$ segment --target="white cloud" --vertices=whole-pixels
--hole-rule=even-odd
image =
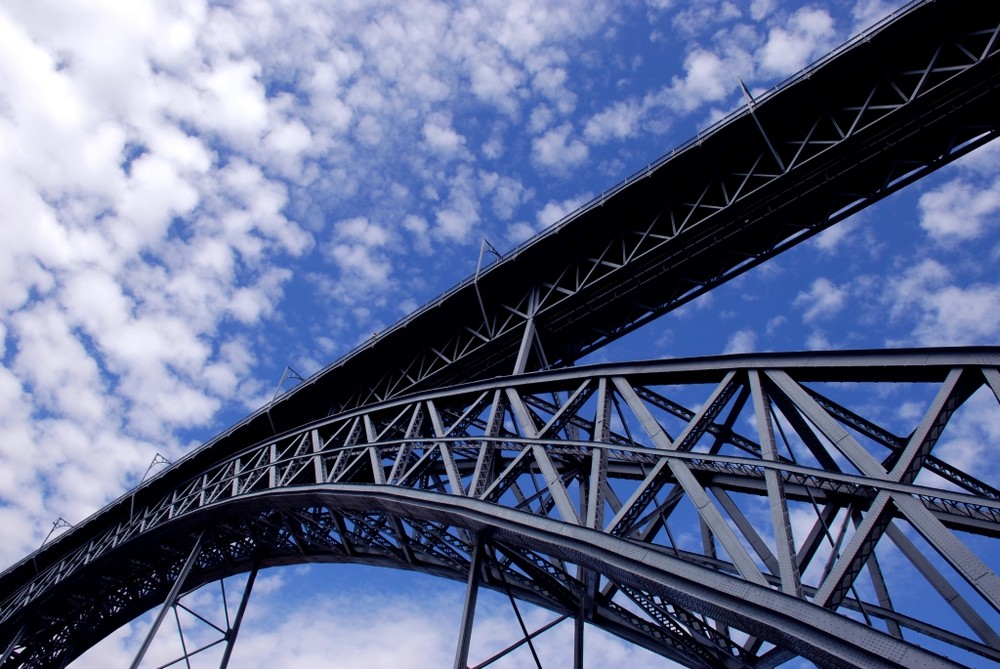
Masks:
[[[480,174],[480,179],[484,195],[491,195],[492,210],[499,220],[509,220],[514,214],[523,202],[527,201],[533,194],[531,190],[527,189],[519,179],[507,176],[503,176],[495,172],[485,172]]]
[[[444,206],[437,210],[435,219],[436,224],[432,232],[437,238],[452,242],[467,242],[473,237],[472,232],[474,228],[480,221],[479,206],[479,199],[476,192],[475,179],[470,170],[462,168],[450,179],[448,198]]]
[[[126,187],[117,207],[120,220],[114,227],[115,242],[124,254],[134,254],[146,249],[164,238],[173,219],[189,215],[199,203],[200,198],[195,186],[182,176],[172,162],[156,154],[148,153],[139,157],[132,162]]]
[[[235,319],[244,324],[251,325],[257,323],[264,317],[270,315],[282,293],[283,284],[292,277],[291,270],[284,268],[271,268],[260,276],[256,284],[249,286],[242,286],[235,289],[228,302],[228,309]]]
[[[342,666],[434,668],[453,665],[458,636],[464,586],[449,582],[421,579],[409,598],[379,587],[367,591],[358,585],[344,583],[323,574],[346,569],[357,582],[378,582],[383,577],[405,590],[406,577],[373,570],[335,565],[309,568],[309,592],[291,601],[277,599],[285,582],[268,587],[266,574],[260,574],[233,655],[233,665],[248,668],[282,666],[327,666],[333,657]],[[469,662],[475,665],[523,637],[507,597],[482,589],[477,606]],[[626,666],[642,669],[669,666],[673,663],[588,625],[585,631],[584,658],[586,666]],[[149,616],[123,629],[80,658],[73,666],[80,669],[128,664],[149,628]],[[573,652],[574,628],[570,619],[532,639],[543,666],[561,666]],[[146,655],[151,665],[169,662],[179,655],[180,641],[173,626],[163,625]],[[186,599],[184,605],[213,621],[225,621],[218,599],[205,589]],[[519,601],[518,609],[528,629],[535,630],[557,618],[555,614]],[[186,640],[193,646],[219,637],[188,616],[183,620]],[[534,664],[529,648],[523,646],[490,666],[507,669]],[[219,663],[210,650],[206,655],[209,663]],[[300,576],[289,584],[302,588]],[[238,592],[239,588],[231,584],[227,589]]]
[[[936,260],[925,260],[888,282],[884,289],[882,300],[887,307],[890,317],[909,328],[910,334],[903,339],[890,341],[890,345],[921,345],[925,346],[990,344],[1000,333],[1000,284],[958,285],[950,271]]]
[[[723,352],[725,354],[746,353],[754,351],[757,344],[757,336],[755,331],[751,329],[742,329],[733,333],[728,339]]]
[[[788,318],[784,314],[770,318],[766,325],[765,331],[768,336],[773,336],[783,328],[788,323]]]
[[[389,241],[389,233],[383,226],[370,222],[366,217],[357,217],[338,222],[334,227],[334,234],[329,253],[341,271],[340,289],[347,293],[357,292],[360,297],[390,280],[391,265],[383,249]]]
[[[293,118],[287,121],[273,123],[264,141],[264,148],[271,156],[273,165],[280,170],[282,174],[290,178],[300,178],[302,166],[302,158],[311,153],[315,138],[312,132],[301,120]]]
[[[776,27],[771,29],[767,41],[759,52],[759,60],[763,73],[780,76],[787,76],[801,69],[811,61],[826,52],[833,46],[836,35],[833,19],[828,12],[822,9],[810,7],[803,7],[791,15],[785,27]]]
[[[14,359],[14,371],[31,385],[33,395],[56,412],[87,424],[100,420],[113,407],[106,405],[99,368],[82,343],[74,334],[72,324],[65,313],[53,305],[40,305],[15,315],[10,321],[11,331],[17,343],[17,350]]]
[[[947,284],[951,277],[950,271],[938,261],[931,259],[926,259],[907,269],[892,280],[885,288],[885,298],[890,308],[890,316],[894,318],[900,318],[908,313],[931,293]]]
[[[934,190],[921,195],[919,205],[921,214],[920,225],[936,241],[947,244],[974,239],[981,236],[987,227],[995,222],[997,212],[1000,208],[1000,180],[986,188],[960,179],[955,179]]]
[[[356,128],[356,138],[363,144],[369,147],[375,147],[382,143],[384,132],[383,126],[375,115],[367,114],[359,119]]]
[[[584,135],[590,142],[601,143],[611,140],[620,140],[628,138],[635,132],[642,117],[642,110],[634,102],[618,101],[608,108],[590,118],[584,128]]]
[[[525,241],[533,236],[537,233],[537,229],[526,221],[518,221],[509,225],[505,235],[508,241],[515,245]]]
[[[529,116],[528,131],[539,134],[548,128],[556,117],[552,108],[546,104],[541,104],[533,108]]]
[[[421,217],[410,214],[403,219],[403,228],[413,234],[411,238],[416,249],[423,253],[431,253],[431,248],[428,232],[430,227],[427,221]]]
[[[591,196],[586,194],[577,197],[559,201],[548,201],[537,214],[539,228],[543,229],[556,223],[575,211],[589,200]]]
[[[706,103],[721,101],[738,83],[733,70],[720,56],[712,52],[699,48],[687,55],[684,65],[686,75],[682,78],[675,77],[668,93],[670,106],[681,111],[689,112]]]
[[[523,79],[522,73],[504,62],[499,62],[492,66],[486,62],[478,62],[473,67],[471,72],[472,86],[473,93],[483,100],[495,104],[509,112],[513,112],[517,106],[515,94]]]
[[[858,0],[852,11],[852,16],[855,22],[851,33],[856,33],[872,25],[886,16],[893,11],[899,8],[902,3],[898,0]]]
[[[934,452],[936,456],[963,471],[972,473],[981,480],[995,481],[1000,471],[996,459],[991,456],[991,445],[996,443],[1000,437],[1000,415],[996,399],[990,390],[984,387],[979,389],[960,409],[951,420]],[[917,482],[925,482],[921,479]]]
[[[760,20],[766,18],[770,13],[774,11],[776,4],[776,0],[752,0],[750,8],[750,16],[755,20]]]
[[[692,35],[706,32],[720,24],[739,18],[742,14],[739,4],[730,0],[700,0],[696,2],[686,3],[683,7],[674,17],[672,22],[675,28],[684,33]]]
[[[812,243],[820,250],[825,253],[834,254],[843,246],[848,244],[857,238],[858,230],[862,222],[862,218],[858,216],[854,216],[844,221],[840,222],[825,230],[812,239]]]
[[[532,81],[533,88],[554,103],[561,114],[569,114],[574,110],[577,97],[566,88],[567,74],[565,68],[548,65],[540,68],[535,72]],[[551,59],[556,62],[566,59],[561,53],[558,57]]]
[[[919,303],[923,311],[914,332],[915,339],[922,345],[967,345],[993,343],[1000,332],[1000,285],[993,284],[967,287],[947,286],[923,297]]]
[[[427,120],[423,128],[423,135],[426,145],[432,152],[448,156],[452,156],[465,146],[465,138],[455,131],[452,126],[452,120],[443,114],[437,114]]]
[[[680,7],[693,40],[680,51],[647,52],[638,25],[637,53],[619,65],[603,51],[629,18],[616,4],[577,0],[489,1],[461,6],[426,1],[204,3],[199,0],[111,2],[38,0],[0,5],[0,420],[0,561],[7,565],[37,546],[57,516],[74,522],[135,483],[156,451],[175,458],[273,391],[272,366],[316,367],[408,309],[474,264],[480,233],[520,241],[578,208],[595,191],[587,161],[608,165],[604,143],[625,166],[636,158],[628,142],[662,145],[663,132],[682,115],[713,105],[719,114],[737,100],[738,78],[776,72],[816,53],[826,37],[822,9],[803,9],[781,27],[745,24],[746,4],[713,1]],[[904,276],[884,294],[886,312],[913,332],[907,341],[996,340],[996,286],[962,286],[942,265],[943,272]],[[300,622],[304,648],[335,654],[328,630],[344,628],[352,644],[432,626],[403,601],[386,616],[393,627],[365,630],[321,602],[310,611],[297,610],[258,630],[265,643]],[[598,664],[644,666],[633,647],[590,644]],[[432,633],[447,652],[409,645],[411,652],[448,663],[455,643],[450,629]],[[755,331],[745,328],[729,339],[731,351],[756,347]],[[799,304],[808,318],[824,297],[813,285]],[[774,2],[754,0],[749,15],[770,20]],[[990,234],[991,204],[967,230]],[[938,210],[960,216],[958,195],[938,201]],[[974,167],[982,151],[962,164],[991,179],[995,166]],[[656,92],[644,79],[654,62],[657,81],[672,84]],[[706,295],[677,317],[708,308],[714,296]],[[533,182],[532,162],[539,172],[572,178]],[[840,249],[833,235],[816,242]],[[275,663],[264,648],[260,664]],[[477,165],[476,146],[489,161]]]
[[[830,319],[837,315],[845,305],[849,293],[845,287],[835,285],[828,279],[820,277],[813,282],[809,290],[799,292],[793,303],[796,306],[804,309],[803,318],[804,322],[811,323],[821,320]]]
[[[268,106],[265,99],[263,86],[259,82],[261,67],[254,59],[245,58],[218,63],[199,83],[205,92],[202,104],[197,111],[197,118],[200,124],[218,133],[241,148],[248,149],[253,146],[265,130],[268,122]]]
[[[484,156],[490,159],[496,159],[503,155],[504,149],[505,148],[502,139],[498,136],[493,136],[482,145],[481,149]]]
[[[573,130],[571,124],[564,124],[546,132],[533,140],[533,161],[541,168],[556,172],[562,172],[579,165],[588,159],[589,152],[587,147],[580,139],[569,137]]]
[[[972,152],[961,157],[954,163],[961,172],[989,179],[994,177],[1000,166],[1000,142],[992,141]]]

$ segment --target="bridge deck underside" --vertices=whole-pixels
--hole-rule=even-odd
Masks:
[[[565,366],[751,268],[993,139],[1000,128],[1000,38],[1000,5],[993,3],[923,3],[684,145],[564,221],[387,330],[217,438],[182,466],[196,470],[212,459],[266,437],[345,410],[417,390],[512,373],[529,326],[537,340],[525,362],[526,370]]]
[[[797,652],[824,665],[843,652],[849,663],[917,666],[944,661],[911,645],[914,639],[963,658],[1000,660],[997,635],[1000,588],[996,574],[997,489],[933,450],[954,416],[1000,393],[995,349],[730,358],[580,370],[570,368],[578,359],[993,139],[1000,128],[1000,3],[916,2],[887,23],[725,120],[264,408],[0,576],[0,666],[59,666],[111,629],[165,596],[197,532],[208,531],[209,546],[190,583],[263,564],[316,560],[370,561],[465,579],[477,541],[489,552],[481,582],[592,622],[665,655],[698,666],[774,666]],[[837,389],[866,383],[930,384],[924,414],[904,430],[867,416]],[[888,545],[909,564],[909,578],[946,603],[953,626],[906,606],[875,548]],[[666,570],[641,577],[639,564],[616,564],[604,546],[640,551]],[[665,573],[681,564],[711,585],[711,592],[666,581]],[[543,535],[554,522],[583,543],[544,539],[544,552],[516,537]],[[882,651],[838,644],[854,633],[875,636]],[[743,587],[745,615],[719,593]],[[510,372],[561,368],[544,375],[501,378]],[[750,605],[765,594],[774,617]],[[444,499],[451,514],[422,513]],[[507,534],[485,530],[512,522]],[[374,511],[350,506],[363,497]]]

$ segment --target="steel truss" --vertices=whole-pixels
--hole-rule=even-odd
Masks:
[[[188,591],[228,575],[301,562],[356,562],[417,570],[468,584],[455,667],[466,665],[478,588],[488,587],[577,621],[577,665],[586,622],[691,667],[772,667],[798,655],[828,667],[946,667],[1000,659],[1000,580],[997,576],[1000,494],[989,467],[970,471],[941,444],[966,415],[1000,399],[1000,348],[729,357],[571,369],[576,360],[980,146],[1000,133],[1000,3],[919,0],[768,95],[763,96],[302,384],[0,575],[0,667],[62,667],[113,630],[160,604],[162,621]],[[913,407],[922,396],[922,413],[906,425],[884,398],[903,397]],[[229,654],[238,626],[218,626]]]
[[[233,429],[262,439],[262,431],[292,429],[304,422],[420,389],[510,373],[514,369],[539,369],[567,365],[872,204],[994,138],[1000,129],[1000,3],[928,1],[913,3],[894,17],[699,135],[552,228],[379,335],[280,399],[263,414]]]
[[[189,561],[185,589],[254,567],[307,562],[357,562],[415,570],[494,589],[594,625],[690,667],[763,667],[800,655],[822,666],[946,667],[986,658],[1000,662],[1000,582],[994,570],[1000,527],[1000,493],[982,472],[967,472],[936,449],[976,393],[1000,403],[1000,348],[724,357],[582,368],[517,376],[440,390],[350,411],[250,447],[184,480],[171,478],[165,492],[29,580],[0,603],[0,645],[9,648],[2,666],[59,667],[117,627],[166,599]],[[895,416],[882,421],[887,391],[900,399],[924,398],[922,412],[905,425]],[[197,536],[202,546],[190,563]]]

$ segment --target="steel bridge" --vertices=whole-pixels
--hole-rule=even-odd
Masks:
[[[159,614],[133,665],[138,667],[159,624],[185,593],[231,574],[251,573],[237,615],[218,630],[227,664],[258,569],[304,562],[357,562],[419,571],[468,583],[454,666],[467,667],[478,592],[483,586],[541,606],[576,626],[574,666],[581,666],[586,623],[690,667],[774,667],[798,656],[828,667],[947,667],[1000,662],[1000,581],[992,565],[1000,537],[1000,490],[933,450],[944,434],[975,407],[1000,401],[1000,348],[770,354],[580,367],[573,362],[993,139],[1000,128],[1000,2],[914,2],[775,90],[761,97],[257,412],[0,575],[0,667],[62,667],[129,620],[160,605]],[[865,413],[864,397],[912,386],[927,399],[922,413],[903,429]],[[883,564],[889,546],[906,578]],[[525,645],[538,634],[522,627]]]

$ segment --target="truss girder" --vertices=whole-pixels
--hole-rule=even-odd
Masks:
[[[1000,539],[1000,500],[953,484],[970,477],[935,448],[966,401],[977,391],[996,401],[992,382],[1000,368],[1000,348],[907,351],[738,356],[598,366],[515,376],[427,392],[340,414],[246,448],[192,476],[175,466],[159,478],[157,499],[144,495],[131,516],[98,533],[85,522],[68,533],[89,536],[87,543],[58,539],[44,549],[48,566],[30,574],[31,559],[0,576],[0,645],[11,648],[1,666],[56,667],[159,601],[174,584],[197,534],[203,534],[194,583],[264,565],[318,561],[361,562],[422,571],[465,582],[477,540],[498,556],[480,584],[585,620],[691,667],[751,667],[801,655],[823,666],[950,666],[940,653],[1000,660],[998,578],[991,560]],[[875,417],[830,396],[846,384],[875,392],[887,385],[919,387],[932,398],[901,441]],[[918,583],[960,622],[948,625],[912,602]],[[878,566],[888,550],[912,565],[904,583]],[[954,479],[935,477],[932,462],[945,462]],[[705,539],[688,537],[701,524]]]
[[[992,140],[1000,129],[1000,2],[916,0],[885,22],[680,147],[270,404],[0,575],[0,667],[59,667],[128,620],[162,602],[175,587],[197,536],[202,542],[184,588],[251,568],[313,561],[358,562],[415,570],[490,587],[595,625],[691,667],[771,667],[799,654],[822,666],[933,667],[1000,659],[1000,582],[994,557],[1000,533],[1000,491],[990,472],[970,471],[939,445],[972,395],[1000,398],[1000,348],[729,357],[568,369],[576,360]],[[901,428],[840,397],[838,386],[929,385],[931,398],[918,422]],[[488,556],[474,579],[469,573],[476,545]],[[935,616],[916,589],[955,615]]]
[[[237,444],[357,406],[388,399],[418,389],[511,373],[517,364],[529,370],[566,365],[790,247],[992,139],[1000,128],[998,84],[1000,80],[1000,4],[960,0],[946,2],[915,2],[897,16],[670,153],[559,224],[377,336],[231,431]]]

